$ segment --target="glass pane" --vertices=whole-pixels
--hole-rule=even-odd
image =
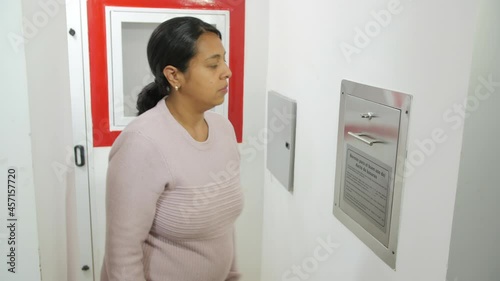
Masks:
[[[137,115],[136,103],[138,95],[142,88],[154,80],[154,78],[150,71],[147,60],[146,48],[150,36],[153,31],[160,23],[122,22],[122,29],[123,81],[123,98],[124,102],[123,107],[124,117],[133,117]]]

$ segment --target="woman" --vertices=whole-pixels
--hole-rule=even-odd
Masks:
[[[208,110],[224,101],[231,72],[225,61],[225,51],[221,41],[221,33],[214,27],[196,18],[182,17],[169,20],[159,25],[152,34],[147,47],[147,54],[150,67],[156,79],[139,94],[137,105],[139,116],[127,126],[114,143],[110,153],[107,180],[106,202],[107,224],[105,255],[100,281],[210,281],[239,280],[239,274],[236,269],[234,245],[234,222],[241,212],[243,202],[239,179],[239,154],[233,128],[227,119]]]

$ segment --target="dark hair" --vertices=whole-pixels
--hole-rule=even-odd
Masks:
[[[149,40],[147,47],[147,57],[150,68],[156,80],[149,84],[139,93],[136,107],[139,115],[152,108],[162,99],[170,93],[171,87],[164,75],[163,70],[166,66],[171,65],[183,72],[187,70],[189,62],[196,54],[196,43],[198,39],[203,33],[208,32],[214,33],[221,39],[221,33],[213,26],[197,18],[191,17],[178,17],[166,21],[160,24],[153,32]]]

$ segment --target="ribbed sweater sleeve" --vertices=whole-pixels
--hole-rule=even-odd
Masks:
[[[143,243],[147,238],[155,216],[156,202],[170,180],[170,174],[166,163],[158,148],[151,140],[137,132],[122,132],[110,153],[107,177],[106,206],[107,219],[106,240],[106,254],[104,258],[104,266],[106,267],[107,281],[141,281],[146,280],[143,265]]]

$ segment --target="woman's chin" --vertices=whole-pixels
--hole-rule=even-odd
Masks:
[[[225,95],[222,95],[216,102],[215,106],[217,106],[223,104],[225,100]]]

